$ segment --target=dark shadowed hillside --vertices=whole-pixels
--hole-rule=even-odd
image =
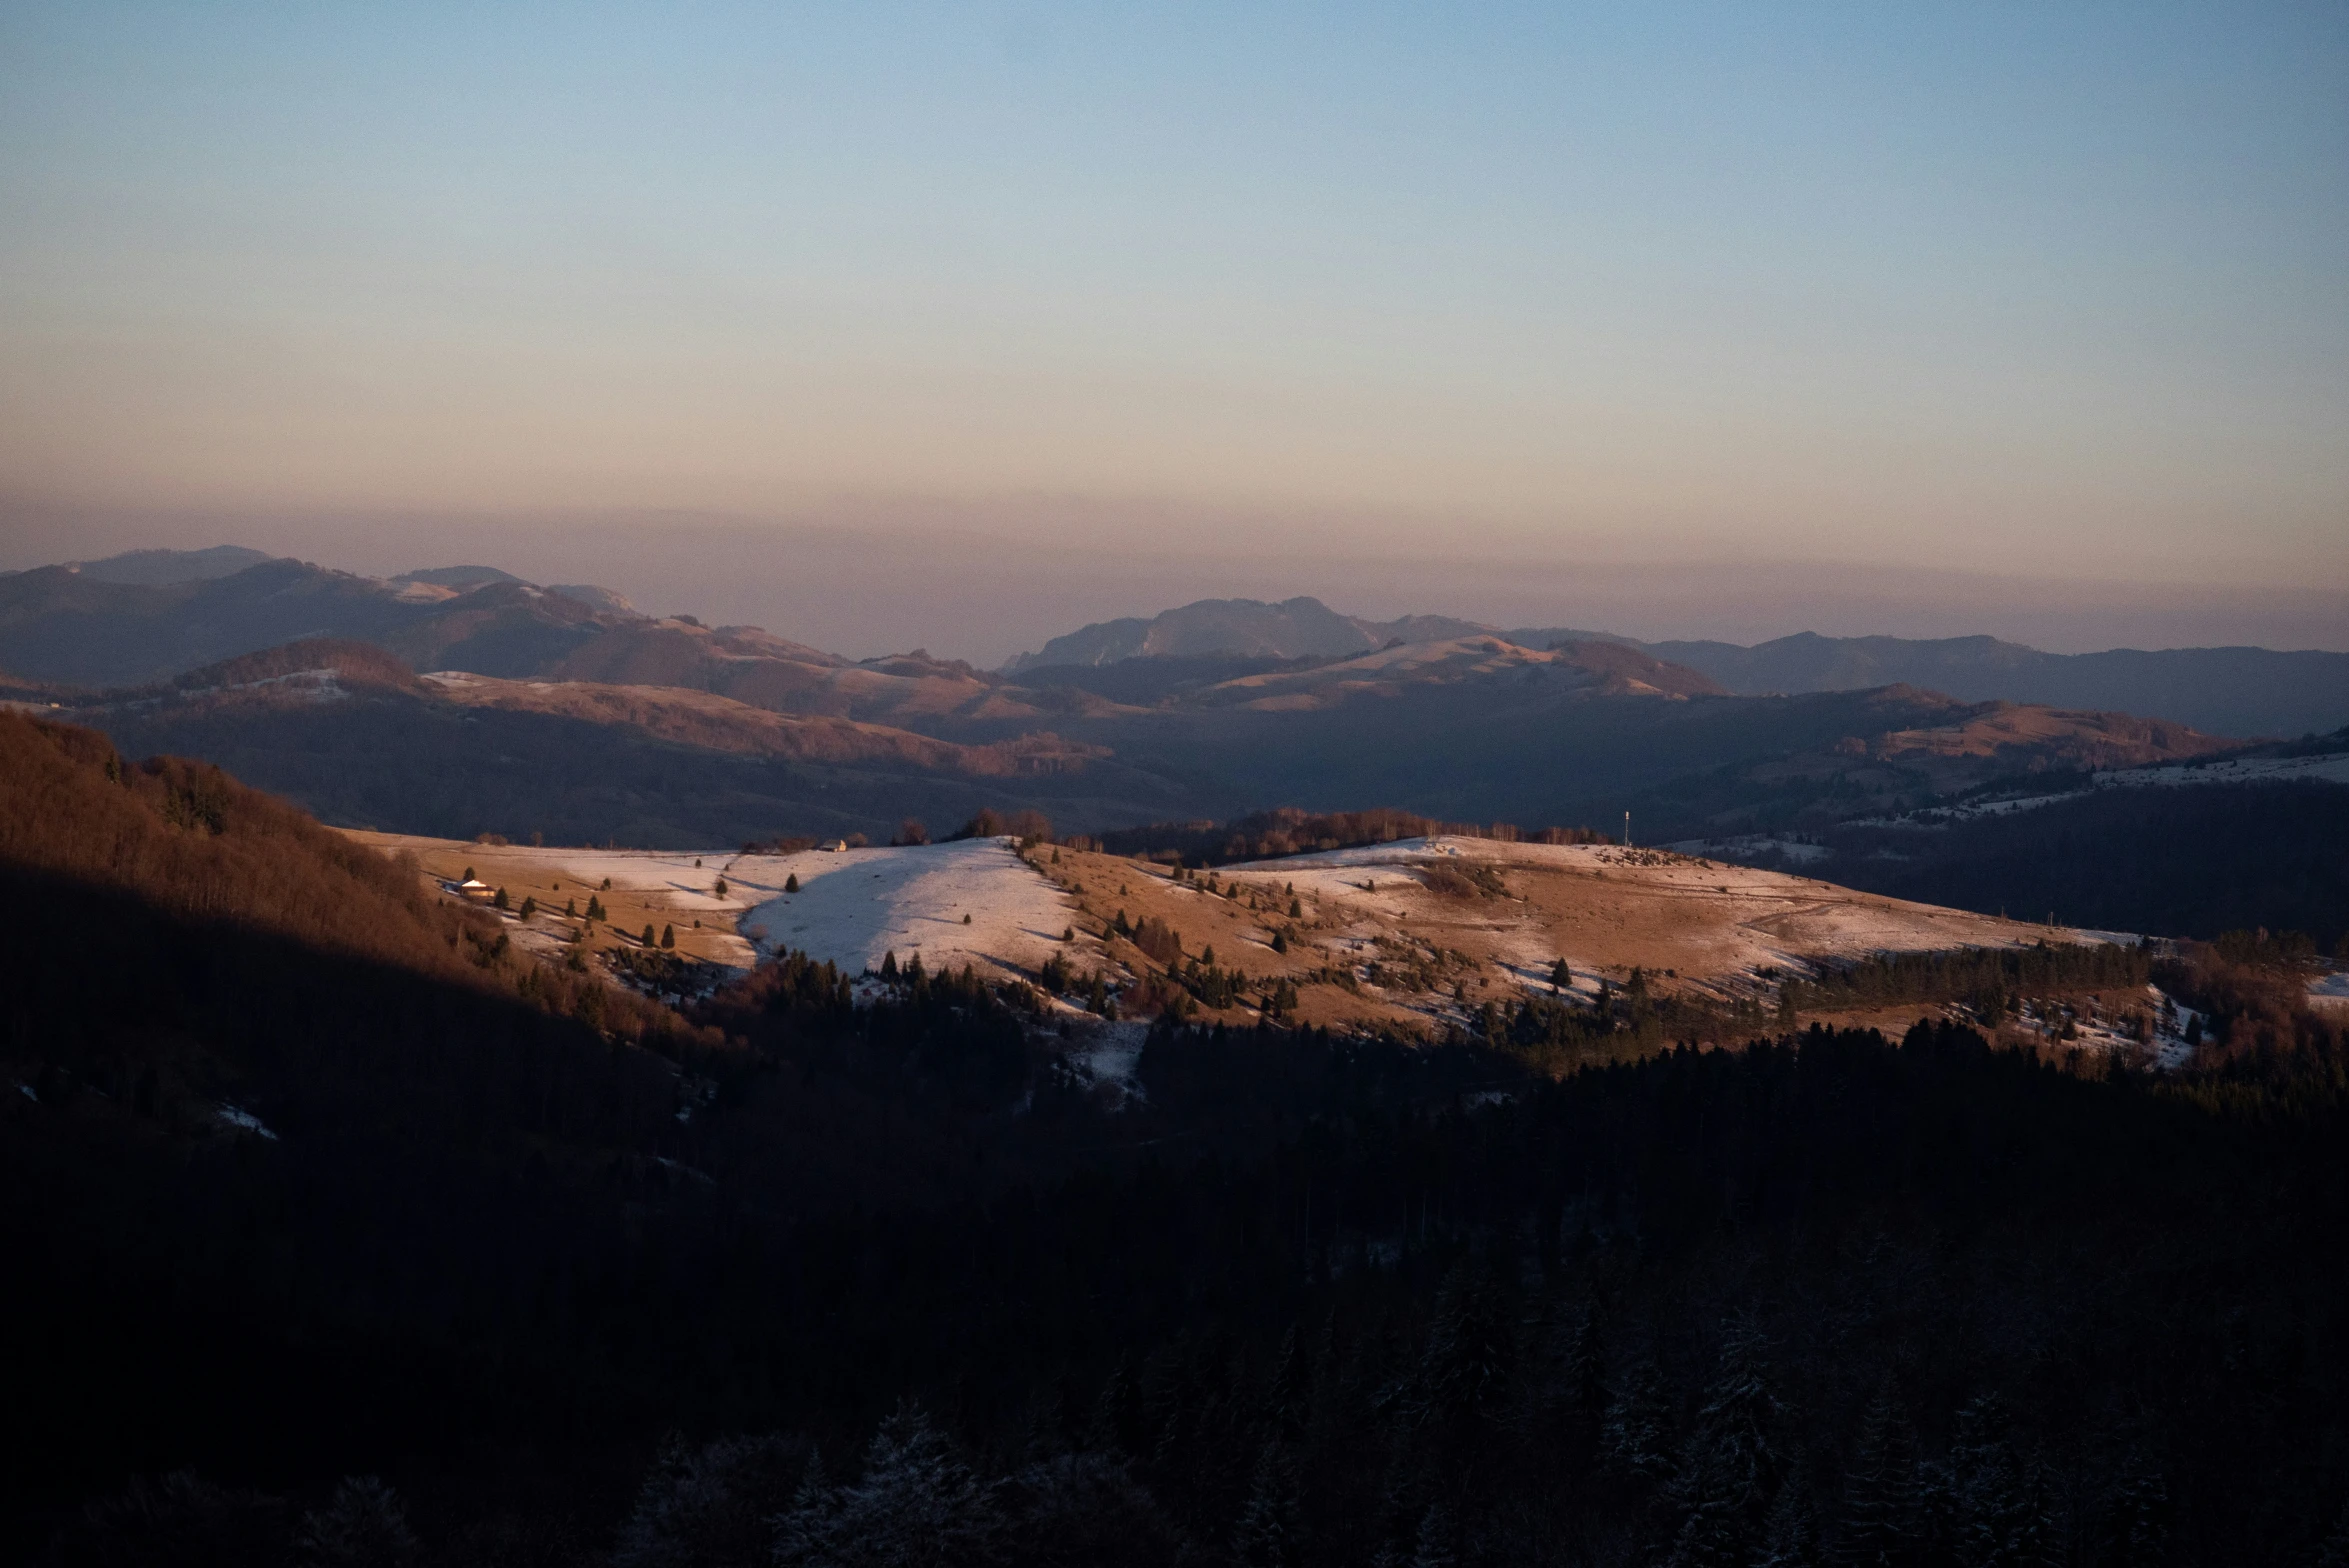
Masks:
[[[71,710],[136,755],[159,750],[209,759],[339,824],[463,839],[487,830],[520,839],[693,848],[796,835],[889,837],[908,816],[947,830],[986,808],[1039,810],[1076,830],[1196,810],[1190,787],[1126,763],[1101,748],[1026,729],[968,744],[841,718],[782,714],[691,689],[417,678],[393,657],[369,646],[316,640],[241,658],[183,676],[169,687],[118,693]]]

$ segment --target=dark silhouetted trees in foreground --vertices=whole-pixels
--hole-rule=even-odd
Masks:
[[[2303,1564],[2339,1547],[2349,1480],[2349,1204],[2342,1040],[2249,951],[2171,978],[2225,1024],[2225,1060],[2182,1082],[2067,1072],[1942,1023],[1903,1038],[1818,1030],[1736,1051],[1671,1050],[1550,1080],[1513,1036],[1424,1049],[1279,1030],[1154,1032],[1116,1112],[1005,991],[960,974],[901,976],[879,1006],[851,1006],[849,976],[794,956],[717,995],[689,1023],[640,1003],[599,1019],[466,935],[486,916],[408,900],[414,881],[349,863],[340,913],[266,918],[250,867],[337,863],[226,780],[139,769],[22,725],[0,733],[0,766],[40,769],[68,817],[124,795],[165,839],[126,816],[36,860],[11,837],[0,873],[18,931],[0,1011],[1,1462],[9,1558],[62,1563],[873,1564],[886,1563]],[[186,866],[215,867],[223,902],[194,908]]]

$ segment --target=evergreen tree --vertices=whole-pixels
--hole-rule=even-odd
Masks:
[[[1764,1523],[1761,1549],[1753,1560],[1754,1568],[1821,1568],[1823,1561],[1820,1550],[1818,1523],[1807,1492],[1798,1482],[1790,1481],[1782,1485]]]
[[[2321,1547],[2315,1560],[2315,1568],[2349,1568],[2349,1503],[2345,1503],[2333,1529]]]
[[[1140,1386],[1129,1358],[1122,1354],[1114,1364],[1096,1399],[1082,1440],[1089,1451],[1131,1455],[1141,1440],[1143,1417]]]
[[[1587,1300],[1578,1316],[1563,1367],[1568,1404],[1580,1419],[1594,1424],[1604,1416],[1607,1403],[1603,1333],[1597,1301]]]
[[[1698,1568],[1743,1568],[1762,1525],[1765,1508],[1779,1487],[1784,1464],[1773,1443],[1782,1410],[1765,1368],[1766,1341],[1751,1323],[1741,1319],[1729,1323],[1715,1379],[1700,1410],[1687,1461],[1676,1479],[1674,1498],[1684,1517],[1672,1560]]]
[[[526,896],[522,903],[519,913],[522,919],[527,920],[535,916],[538,906],[534,896]]]
[[[2059,1568],[2065,1557],[2062,1530],[2057,1514],[2055,1482],[2044,1462],[2035,1456],[2023,1463],[2021,1502],[2001,1568]]]
[[[1914,1437],[1889,1388],[1872,1401],[1863,1419],[1857,1451],[1845,1482],[1845,1505],[1837,1559],[1851,1568],[1893,1568],[1910,1563],[1920,1547],[1918,1481]]]
[[[899,968],[895,959],[894,952],[891,950],[886,952],[878,976],[883,982],[894,983],[899,977]]]
[[[800,884],[795,872],[787,875],[783,891],[787,893],[796,893],[800,891]]]
[[[1664,1394],[1660,1368],[1652,1355],[1632,1366],[1606,1412],[1601,1439],[1602,1454],[1610,1470],[1648,1486],[1660,1485],[1671,1477],[1674,1468],[1670,1456],[1670,1409]]]
[[[1549,981],[1554,993],[1562,993],[1571,987],[1572,983],[1571,971],[1565,959],[1561,957],[1555,964],[1549,976]]]
[[[641,945],[648,949],[654,947],[657,940],[654,927],[649,921],[642,932]]]
[[[1722,1349],[1718,1374],[1698,1417],[1698,1437],[1721,1456],[1727,1475],[1745,1506],[1755,1510],[1777,1489],[1784,1465],[1773,1438],[1784,1412],[1767,1371],[1767,1342],[1751,1320],[1739,1319],[1731,1322]]]
[[[2167,1486],[2159,1471],[2141,1461],[2135,1462],[2114,1489],[2105,1511],[2104,1549],[2098,1568],[2160,1568],[2169,1561],[2169,1500]]]
[[[1292,1568],[1303,1561],[1299,1478],[1294,1461],[1279,1438],[1266,1441],[1251,1479],[1249,1495],[1235,1530],[1233,1556],[1240,1568]]]
[[[776,1563],[811,1568],[928,1568],[982,1562],[993,1555],[1004,1525],[992,1489],[982,1486],[918,1406],[906,1405],[882,1423],[867,1452],[863,1477],[852,1487],[828,1488],[813,1457],[790,1510],[778,1517],[774,1553]]]
[[[612,1568],[697,1568],[703,1564],[753,1562],[766,1556],[773,1534],[773,1517],[790,1475],[785,1445],[773,1438],[724,1438],[695,1449],[673,1432],[665,1438],[611,1554]]]
[[[1493,1279],[1475,1272],[1465,1261],[1454,1268],[1438,1295],[1420,1375],[1431,1415],[1449,1422],[1486,1416],[1503,1393],[1514,1362],[1515,1333],[1507,1295]]]
[[[1410,1560],[1411,1568],[1454,1568],[1458,1561],[1455,1545],[1457,1530],[1450,1513],[1440,1501],[1431,1505],[1421,1516],[1415,1536],[1414,1550]]]
[[[2011,1443],[2007,1413],[1994,1394],[1972,1399],[1955,1417],[1949,1468],[1954,1498],[1953,1527],[1955,1555],[1969,1568],[2037,1568],[2047,1543],[2039,1539],[2042,1504]]]
[[[673,924],[665,924],[661,929],[660,944],[664,950],[674,949],[676,942]]]
[[[297,1561],[305,1568],[400,1568],[416,1559],[419,1549],[396,1494],[376,1476],[347,1477],[338,1485],[326,1507],[305,1515],[295,1543]]]
[[[1265,1416],[1276,1432],[1291,1439],[1301,1436],[1309,1416],[1312,1381],[1311,1362],[1293,1323],[1283,1339],[1276,1357],[1272,1380],[1266,1394]]]

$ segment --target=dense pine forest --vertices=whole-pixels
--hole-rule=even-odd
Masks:
[[[1823,835],[1838,851],[1832,874],[1842,881],[1908,898],[1985,911],[2009,910],[2034,916],[2050,910],[2068,924],[2214,939],[2227,930],[2266,927],[2307,932],[2328,950],[2349,941],[2349,793],[2335,783],[2289,782],[2224,788],[2097,789],[2034,811],[1984,816],[1935,834],[1850,826]]]
[[[0,715],[0,882],[18,919],[0,1017],[0,1245],[7,1255],[3,1551],[45,1564],[2065,1564],[2309,1563],[2349,1559],[2349,1060],[2339,1028],[2304,1008],[2288,943],[2187,949],[2161,975],[2220,1041],[2172,1079],[2046,1062],[1944,1021],[1905,1035],[1757,1025],[1743,1049],[1560,1055],[1558,1040],[1593,1025],[1529,1004],[1448,1045],[1159,1026],[1141,1054],[1138,1095],[1115,1108],[1069,1066],[1017,988],[924,974],[878,1006],[850,1006],[845,976],[799,957],[768,966],[681,1015],[513,952],[490,917],[429,902],[415,877],[208,768],[127,761],[90,733]],[[2065,982],[2019,967],[1857,970],[1838,983],[1978,1000],[1987,988]]]

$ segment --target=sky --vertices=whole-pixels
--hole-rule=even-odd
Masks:
[[[2349,648],[2349,6],[2323,5],[1364,6],[88,5],[0,7],[0,566],[232,540],[374,571],[481,557],[545,581],[601,567],[617,588],[866,654],[918,642],[991,662],[1073,624],[1203,596],[1316,592],[1364,613],[1431,611],[1682,635],[1992,630],[2053,646],[2232,641]]]

